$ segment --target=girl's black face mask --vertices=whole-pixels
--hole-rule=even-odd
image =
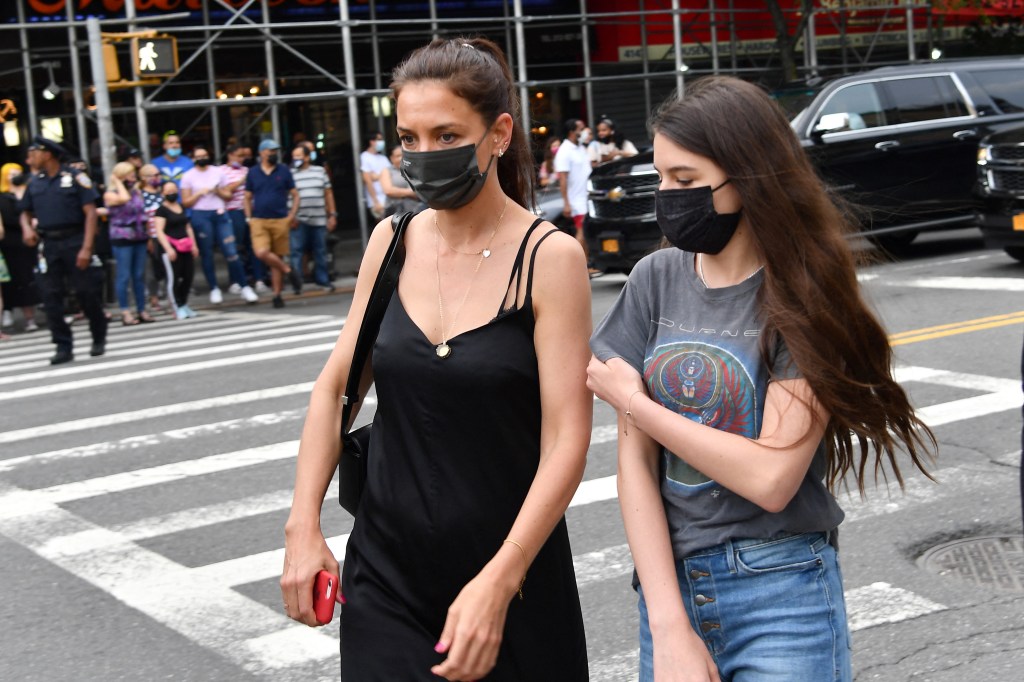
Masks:
[[[717,254],[727,245],[738,227],[741,212],[719,214],[714,207],[712,194],[730,181],[728,179],[716,187],[705,186],[696,188],[661,190],[655,191],[656,218],[660,229],[671,244],[685,251],[696,253]]]
[[[401,163],[401,173],[419,198],[431,208],[437,210],[454,209],[466,205],[477,196],[483,187],[494,158],[493,153],[484,171],[480,172],[476,154],[477,145],[471,144],[455,148],[426,152],[404,151]]]

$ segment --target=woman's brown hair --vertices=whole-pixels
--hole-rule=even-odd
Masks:
[[[827,482],[833,490],[853,468],[860,493],[864,493],[866,468],[873,455],[875,480],[887,461],[902,488],[903,478],[896,460],[896,450],[902,444],[915,466],[927,475],[922,459],[935,451],[935,437],[915,413],[905,393],[892,376],[893,353],[884,329],[860,296],[853,255],[843,234],[851,230],[849,212],[841,211],[825,189],[780,108],[757,86],[732,77],[706,77],[688,86],[684,98],[668,100],[651,118],[650,129],[691,152],[711,159],[725,172],[740,195],[754,243],[764,261],[764,282],[759,294],[765,331],[761,340],[762,357],[769,358],[780,337],[829,418],[824,435],[828,463]]]
[[[481,116],[487,126],[492,125],[503,112],[511,115],[514,124],[510,143],[504,154],[497,161],[498,177],[501,188],[514,202],[531,209],[534,204],[534,173],[533,160],[520,119],[520,101],[509,66],[503,52],[494,42],[481,37],[461,38],[437,39],[413,52],[394,70],[391,88],[396,103],[406,83],[429,80],[441,82],[457,96],[467,101]]]

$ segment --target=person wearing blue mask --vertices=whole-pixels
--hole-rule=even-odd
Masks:
[[[375,222],[384,216],[387,198],[380,181],[380,174],[387,171],[390,164],[385,153],[385,141],[383,135],[378,131],[369,131],[366,136],[366,144],[364,150],[360,155],[360,169],[365,191],[367,206]]]
[[[162,180],[174,182],[180,187],[183,174],[193,168],[194,164],[187,156],[183,156],[180,137],[174,130],[166,131],[163,137],[163,144],[164,154],[155,158],[152,162],[160,171]]]

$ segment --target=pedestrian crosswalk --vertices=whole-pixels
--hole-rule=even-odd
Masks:
[[[74,363],[53,369],[47,362],[52,350],[40,334],[0,345],[0,534],[183,637],[191,645],[212,651],[255,678],[281,680],[339,679],[337,628],[311,629],[286,619],[276,584],[283,561],[283,526],[290,504],[294,462],[309,392],[345,319],[335,316],[224,311],[181,322],[111,329],[106,357],[87,358],[88,334],[78,333],[79,352]],[[574,559],[586,619],[611,592],[628,605],[631,558],[620,523],[598,527],[573,521],[583,514],[617,520],[614,468],[616,417],[606,405],[597,404],[587,478],[574,496],[569,514],[573,545],[580,548]],[[921,410],[926,422],[939,425],[1020,406],[1018,382],[917,367],[902,367],[899,380],[955,387],[973,395]],[[882,582],[846,586],[852,626],[855,630],[941,611],[945,607],[894,584]],[[636,679],[635,612],[623,611],[611,627],[588,624],[593,680],[616,682]],[[849,525],[963,493],[978,480],[950,467],[937,473],[946,487],[911,479],[905,496],[844,500]],[[332,549],[341,560],[352,521],[337,507],[335,482],[323,507],[323,524]],[[371,393],[359,423],[369,420],[374,401]]]

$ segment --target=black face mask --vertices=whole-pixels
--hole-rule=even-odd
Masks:
[[[472,144],[455,148],[428,152],[404,151],[400,171],[420,199],[433,209],[440,210],[459,208],[471,202],[479,193],[483,187],[494,158],[493,154],[483,172],[479,170],[476,154],[477,145]]]
[[[255,166],[255,159],[251,157],[247,157],[242,161],[242,165],[248,168],[251,168]]]
[[[267,163],[273,166],[278,164],[279,158],[278,154],[270,154],[267,158]]]
[[[610,135],[606,135],[604,136],[598,136],[597,139],[600,143],[605,144],[606,144],[613,141],[613,137]]]
[[[211,159],[207,158],[200,158],[195,160],[195,165],[201,168],[204,168],[209,165]]]
[[[179,199],[179,193],[172,193],[164,195],[164,200],[170,203],[177,203]]]
[[[10,178],[10,183],[15,186],[22,186],[27,184],[28,180],[28,176],[24,173],[20,173],[15,175]]]
[[[728,179],[714,189],[709,186],[685,189],[657,190],[655,194],[656,216],[659,227],[669,242],[682,250],[695,253],[718,254],[727,245],[738,227],[741,212],[722,214],[716,212],[713,202],[713,193],[730,181]]]

